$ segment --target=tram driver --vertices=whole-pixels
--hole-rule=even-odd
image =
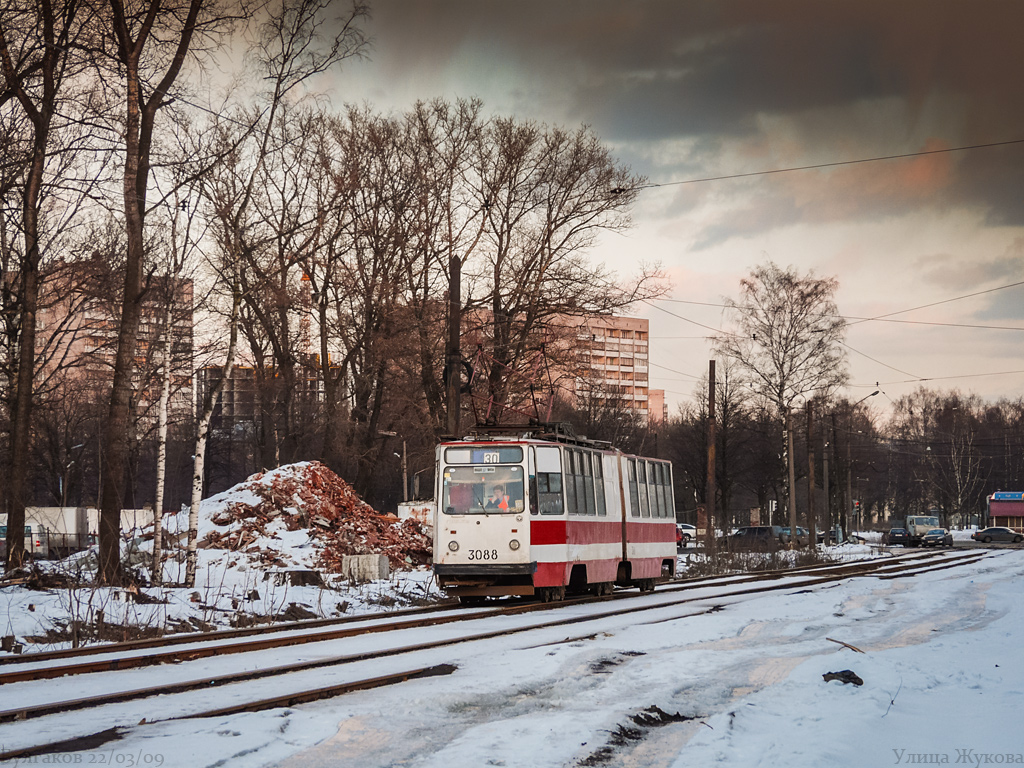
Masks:
[[[494,485],[485,504],[485,509],[492,510],[509,511],[509,496],[505,494],[505,489],[499,485]]]

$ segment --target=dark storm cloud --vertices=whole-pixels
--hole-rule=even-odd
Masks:
[[[784,114],[878,98],[899,97],[916,110],[935,92],[962,97],[974,131],[1017,125],[1022,108],[1016,96],[1024,95],[1024,46],[1018,45],[1024,4],[1013,2],[944,2],[933,0],[866,2],[727,2],[584,0],[493,2],[441,0],[415,2],[388,0],[374,3],[375,36],[403,66],[437,68],[467,40],[493,49],[496,56],[516,56],[541,82],[575,80],[574,96],[581,108],[601,115],[610,140],[753,131],[753,119],[760,113]]]
[[[1024,17],[1024,2],[913,0],[766,2],[762,0],[648,0],[519,0],[512,2],[469,0],[376,0],[372,27],[381,86],[412,76],[429,88],[431,72],[458,74],[458,96],[490,96],[473,89],[479,69],[486,67],[492,80],[505,69],[519,82],[504,95],[519,117],[591,123],[604,139],[622,148],[620,157],[656,181],[921,150],[934,141],[946,147],[1024,138],[1024,47],[1018,40]],[[842,183],[819,187],[816,197],[803,198],[799,186],[814,187],[816,178],[779,184],[773,176],[771,194],[792,197],[788,202],[755,200],[745,229],[748,234],[792,221],[891,215],[916,207],[978,206],[992,225],[1024,223],[1023,148],[956,154],[949,169],[927,193],[878,180],[859,186],[844,183],[852,174],[831,173]],[[637,147],[675,141],[702,147],[702,153],[686,158],[656,156]],[[711,226],[702,239],[705,246],[729,237],[730,226],[723,222]],[[783,121],[789,134],[779,141],[765,121]],[[416,95],[426,100],[439,94],[428,90]]]
[[[962,159],[959,170],[959,191],[961,196],[966,199],[987,201],[986,221],[990,226],[1024,226],[1024,144],[1012,146],[988,148],[971,152]]]
[[[974,321],[989,324],[1006,324],[1024,327],[1024,285],[1018,285],[1024,278],[1024,235],[1013,240],[1003,252],[994,254],[977,253],[966,259],[947,254],[929,254],[917,260],[915,270],[923,284],[938,287],[943,294],[952,296],[965,295],[955,305],[967,309]],[[948,319],[942,316],[954,306],[943,304],[940,308],[922,310],[932,319]],[[966,296],[965,286],[998,286],[979,295]]]

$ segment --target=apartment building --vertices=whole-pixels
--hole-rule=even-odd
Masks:
[[[615,316],[591,315],[572,319],[576,324],[576,367],[573,379],[574,393],[577,398],[584,395],[604,400],[610,405],[637,411],[646,423],[661,422],[667,417],[664,390],[650,388],[649,337],[649,320]]]
[[[103,288],[102,280],[62,278],[59,269],[49,279],[47,294],[52,299],[39,310],[37,318],[37,354],[43,379],[58,374],[91,402],[100,405],[108,402],[119,329],[115,302]],[[192,363],[193,351],[193,286],[191,280],[178,280],[172,285],[165,277],[153,277],[142,305],[142,312],[136,340],[134,383],[136,398],[136,413],[140,421],[140,432],[148,429],[156,419],[156,404],[160,397],[161,381],[157,371],[165,330],[170,334],[171,398],[169,407],[171,423],[189,421],[193,408]],[[173,291],[174,298],[169,329],[167,325],[167,296]]]

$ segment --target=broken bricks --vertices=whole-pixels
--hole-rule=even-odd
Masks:
[[[208,532],[200,544],[203,548],[242,551],[255,557],[262,565],[283,568],[288,565],[273,548],[274,532],[267,530],[268,524],[277,518],[289,531],[305,530],[319,546],[315,566],[325,573],[343,573],[346,557],[356,555],[385,555],[391,568],[404,569],[431,562],[432,541],[417,520],[407,520],[399,524],[394,516],[381,514],[364,502],[350,485],[320,462],[310,462],[255,475],[236,488],[247,490],[261,500],[255,504],[236,502],[212,514],[209,521],[228,530]]]

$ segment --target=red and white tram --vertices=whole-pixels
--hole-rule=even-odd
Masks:
[[[665,461],[624,454],[603,444],[554,433],[538,435],[523,430],[515,437],[487,435],[442,443],[436,448],[438,499],[433,541],[434,571],[442,588],[466,602],[499,595],[535,595],[545,601],[562,599],[567,592],[609,594],[615,585],[639,587],[643,591],[653,590],[656,582],[673,577],[676,564],[676,532],[671,463]]]

